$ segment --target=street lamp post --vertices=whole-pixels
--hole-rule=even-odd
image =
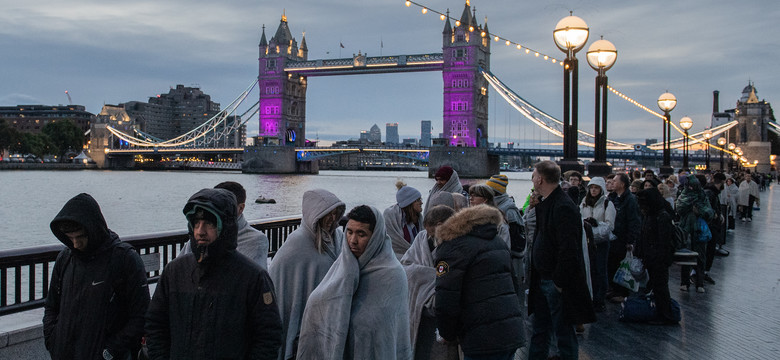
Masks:
[[[586,53],[586,57],[589,65],[599,73],[596,78],[595,95],[595,136],[594,159],[588,166],[589,176],[592,178],[596,176],[604,176],[612,173],[612,165],[607,162],[607,103],[608,79],[605,73],[614,65],[617,55],[617,51],[612,43],[602,38],[591,45]]]
[[[721,136],[722,137],[718,138],[717,143],[721,149],[720,150],[720,171],[724,173],[724,152],[723,147],[726,145],[727,141],[725,137]]]
[[[671,136],[670,112],[676,107],[677,101],[675,96],[669,92],[665,92],[658,98],[657,103],[659,107],[664,113],[664,117],[662,133],[663,143],[663,164],[659,169],[660,174],[665,175],[669,175],[673,174],[673,169],[671,165],[671,150],[670,146]]]
[[[688,150],[689,152],[688,145],[689,145],[688,138],[688,130],[692,128],[693,122],[691,118],[686,116],[682,118],[679,122],[680,127],[684,130],[683,149],[683,166],[682,166],[685,171],[689,171],[688,169],[689,165]]]
[[[584,172],[584,166],[578,158],[578,62],[575,55],[587,42],[589,31],[587,24],[579,17],[571,15],[560,20],[553,31],[553,37],[557,47],[567,55],[564,61],[564,74],[563,141],[563,159],[558,163],[562,171],[573,170]]]
[[[711,130],[707,130],[703,135],[705,139],[705,168],[704,172],[706,173],[710,173],[711,172],[710,161],[710,139],[712,138],[712,134]]]
[[[733,153],[736,148],[736,145],[733,143],[729,143],[727,149],[732,152],[732,156],[730,160],[729,170],[732,171],[734,170],[734,162],[736,159],[736,155],[734,154]]]

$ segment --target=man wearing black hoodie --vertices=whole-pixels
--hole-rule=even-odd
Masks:
[[[50,224],[52,232],[67,248],[61,251],[56,260],[52,274],[50,290],[46,299],[43,323],[45,345],[53,359],[125,359],[138,351],[143,333],[144,317],[149,301],[149,294],[146,275],[142,261],[131,245],[121,242],[117,234],[109,230],[97,202],[88,194],[82,193],[69,200]]]
[[[281,322],[274,288],[268,273],[255,262],[237,252],[237,211],[236,198],[230,191],[222,189],[202,189],[189,199],[183,210],[188,222],[191,253],[179,256],[165,267],[148,310],[145,326],[149,358],[157,359],[276,359],[281,342]]]

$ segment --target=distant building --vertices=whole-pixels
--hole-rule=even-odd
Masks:
[[[385,143],[388,145],[396,145],[400,143],[399,139],[398,128],[398,123],[386,123],[386,139]]]
[[[135,119],[136,123],[145,125],[141,130],[152,136],[165,140],[172,139],[189,131],[204,123],[220,111],[220,104],[212,101],[209,95],[202,92],[199,88],[177,85],[175,89],[170,89],[169,93],[150,97],[148,102],[131,101],[126,103],[120,104],[125,110],[129,116]]]
[[[359,139],[360,143],[367,144],[369,141],[369,135],[368,131],[362,130],[360,133],[360,135]]]
[[[432,147],[432,139],[431,135],[432,129],[431,120],[421,120],[421,127],[420,146],[425,147]]]
[[[417,146],[417,139],[415,138],[406,138],[402,140],[402,145],[406,147],[407,146]]]
[[[55,106],[45,105],[19,105],[15,106],[0,106],[0,119],[4,119],[7,125],[21,132],[38,134],[47,123],[63,120],[69,120],[85,132],[89,130],[91,123],[95,119],[95,115],[86,111],[84,106],[80,105],[59,105]]]
[[[753,83],[749,82],[747,86],[743,89],[742,94],[734,109],[728,109],[722,112],[719,111],[718,97],[719,91],[713,91],[713,103],[712,126],[717,126],[735,120],[739,123],[725,133],[728,143],[734,143],[742,149],[746,158],[750,161],[759,160],[756,170],[760,172],[768,172],[770,168],[770,154],[772,146],[771,141],[777,142],[777,136],[770,136],[769,132],[772,131],[769,124],[772,120],[772,111],[771,104],[765,100],[759,100],[757,96],[758,92]]]
[[[381,144],[381,131],[379,127],[375,124],[374,124],[369,131],[368,136],[368,142],[372,144],[377,144],[377,145]]]
[[[658,143],[658,140],[656,139],[646,139],[645,142],[645,146],[650,146],[650,145]]]

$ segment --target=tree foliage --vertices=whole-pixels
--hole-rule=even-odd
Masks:
[[[45,134],[50,140],[52,153],[56,154],[62,161],[64,156],[68,151],[69,149],[77,152],[81,150],[85,139],[82,130],[69,120],[51,122],[45,125],[42,130],[42,134]]]
[[[0,119],[0,149],[8,149],[12,146],[20,141],[20,133],[15,129],[7,124],[4,119]]]

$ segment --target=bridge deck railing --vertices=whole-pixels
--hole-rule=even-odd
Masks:
[[[57,256],[64,247],[63,245],[45,245],[26,248],[5,250],[0,251],[0,316],[42,307],[49,290],[49,283],[52,269]],[[188,240],[187,230],[178,230],[143,235],[123,236],[122,240],[131,244],[139,252],[146,266],[148,281],[152,283],[157,281],[164,267],[177,256],[183,246]],[[273,257],[291,232],[299,227],[301,220],[300,216],[289,216],[251,222],[251,226],[265,233],[269,240],[269,257]]]

